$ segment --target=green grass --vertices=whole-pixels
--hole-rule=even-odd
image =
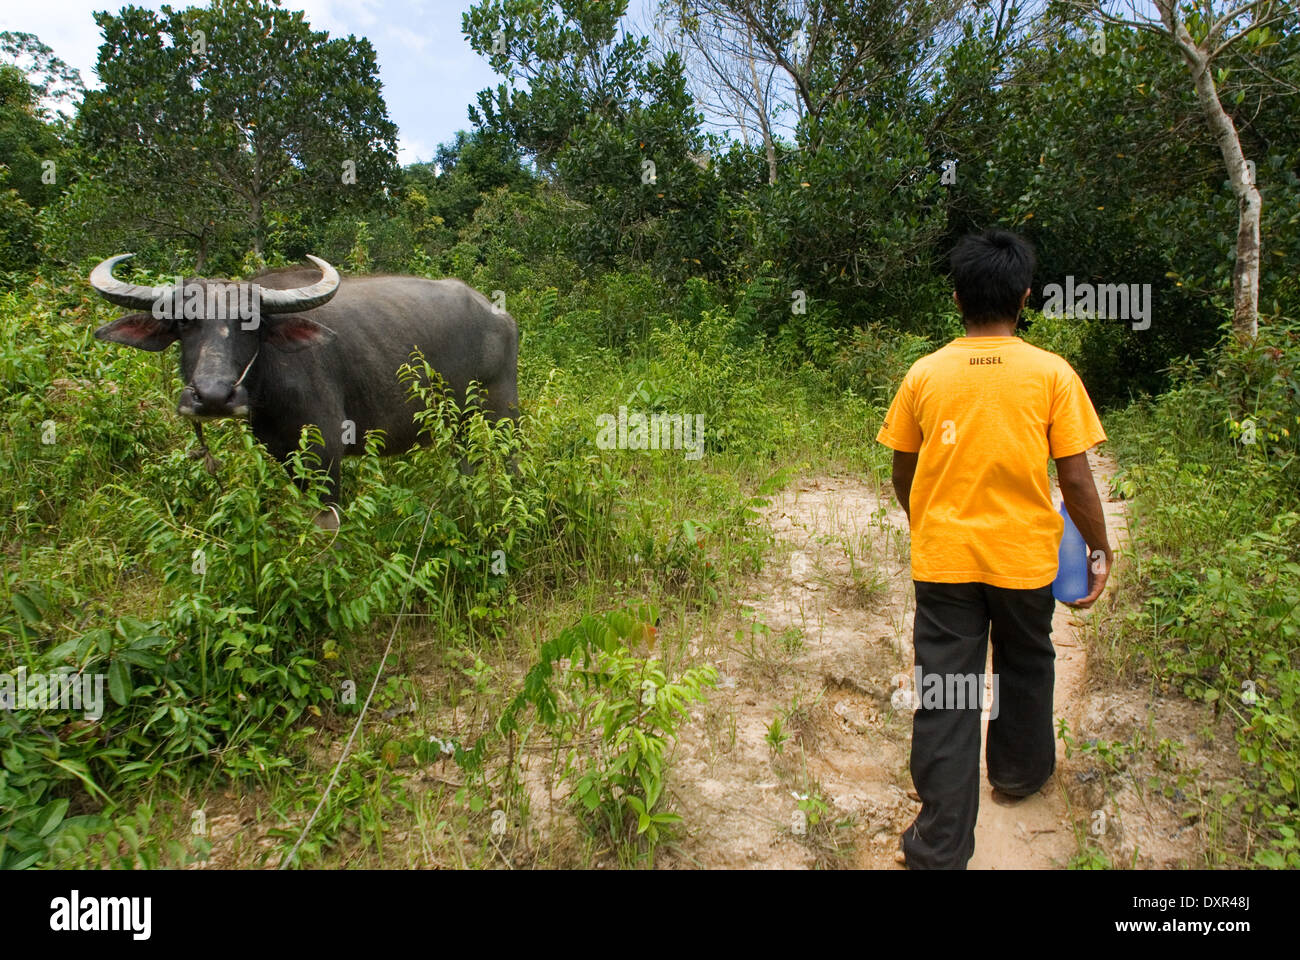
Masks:
[[[1115,595],[1115,608],[1093,646],[1113,675],[1202,702],[1215,720],[1227,717],[1235,731],[1241,774],[1207,799],[1207,820],[1230,821],[1236,829],[1214,829],[1206,865],[1300,866],[1300,728],[1296,721],[1300,684],[1297,643],[1300,639],[1300,515],[1297,511],[1297,445],[1300,410],[1296,390],[1297,329],[1281,322],[1265,330],[1254,348],[1226,347],[1201,370],[1185,369],[1170,393],[1108,418],[1113,450],[1121,464],[1115,491],[1130,499],[1134,543]],[[1252,423],[1250,442],[1244,442],[1242,422]]]
[[[219,486],[188,453],[192,441],[173,412],[175,358],[106,347],[88,334],[112,312],[88,298],[79,279],[42,283],[0,297],[3,435],[0,466],[10,478],[1,507],[0,670],[73,668],[109,674],[112,695],[100,723],[68,715],[0,714],[6,865],[177,865],[208,855],[212,841],[192,823],[195,810],[222,808],[225,791],[257,797],[255,818],[272,829],[272,845],[227,840],[219,855],[236,866],[275,865],[291,846],[332,769],[330,746],[345,738],[373,679],[395,613],[410,602],[361,737],[300,854],[301,862],[335,865],[499,865],[504,857],[551,863],[591,862],[609,852],[586,834],[531,837],[527,804],[511,762],[520,742],[485,742],[482,773],[466,793],[466,771],[430,748],[431,738],[475,742],[490,728],[547,642],[590,614],[648,603],[661,608],[659,670],[687,672],[690,630],[738,579],[762,565],[769,534],[754,521],[763,498],[809,467],[880,472],[886,462],[872,440],[879,409],[745,334],[721,293],[695,283],[683,302],[665,304],[654,284],[614,275],[565,299],[552,288],[518,290],[510,304],[524,334],[519,431],[447,430],[445,401],[427,393],[429,447],[392,460],[368,455],[346,465],[347,523],[333,543],[311,526],[316,494],[300,495],[240,424],[216,425],[207,438],[222,467]],[[596,418],[619,408],[704,414],[707,432],[704,457],[600,449],[594,444]],[[611,339],[605,307],[613,303],[636,320]],[[505,811],[518,850],[506,851],[493,812]],[[455,469],[464,454],[481,463],[472,476]],[[419,538],[428,505],[435,507],[422,545]],[[779,637],[777,649],[797,648],[797,637]]]

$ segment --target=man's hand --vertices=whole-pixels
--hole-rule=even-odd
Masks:
[[[1070,607],[1078,609],[1088,609],[1104,592],[1113,560],[1113,556],[1108,545],[1105,550],[1099,549],[1093,551],[1090,557],[1089,566],[1089,594],[1077,601],[1064,604]]]
[[[1074,609],[1087,609],[1100,597],[1105,588],[1113,561],[1113,556],[1108,540],[1103,509],[1085,452],[1056,460],[1059,485],[1067,511],[1083,537],[1090,551],[1089,570],[1089,593],[1078,601],[1065,604]]]

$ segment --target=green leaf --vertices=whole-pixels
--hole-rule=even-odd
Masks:
[[[25,760],[22,752],[18,750],[17,746],[12,746],[0,756],[3,760],[5,768],[9,771],[15,773],[21,772],[25,766]]]
[[[128,663],[149,670],[161,670],[165,665],[166,661],[160,656],[130,649],[119,651],[118,657]]]
[[[1283,869],[1285,866],[1285,862],[1281,854],[1275,850],[1271,849],[1260,849],[1255,856],[1255,861],[1266,868],[1275,869]]]
[[[124,706],[128,703],[133,689],[130,674],[130,666],[123,660],[118,659],[111,663],[108,672],[108,687],[111,698],[120,706]]]
[[[38,836],[45,837],[51,833],[61,822],[70,804],[70,800],[66,798],[61,798],[50,802],[41,810],[37,818],[36,829]]]
[[[12,599],[13,605],[23,620],[30,624],[35,624],[41,621],[41,616],[35,604],[27,597],[23,594],[19,593],[15,593]]]
[[[0,866],[7,870],[23,870],[39,861],[45,852],[43,848],[23,854],[12,861],[5,860]]]
[[[47,660],[54,662],[62,661],[76,651],[81,641],[80,637],[74,637],[50,649],[46,654]]]

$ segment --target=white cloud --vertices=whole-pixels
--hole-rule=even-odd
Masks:
[[[432,160],[436,149],[421,140],[409,138],[403,135],[398,136],[398,159],[402,166],[417,162]]]
[[[380,15],[375,8],[381,7],[381,0],[292,0],[285,6],[303,11],[312,27],[317,30],[328,30],[332,36],[367,33],[366,29],[380,21]],[[406,3],[384,0],[383,7],[405,7]]]
[[[407,29],[390,26],[386,28],[385,37],[417,53],[423,53],[433,38],[428,35],[419,35]]]

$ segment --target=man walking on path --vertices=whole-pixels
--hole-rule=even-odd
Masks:
[[[922,806],[901,845],[909,869],[964,869],[973,854],[979,795],[980,710],[988,642],[992,641],[995,701],[990,712],[986,750],[989,778],[996,795],[1020,799],[1041,790],[1055,770],[1055,745],[1052,721],[1055,653],[1050,638],[1062,521],[1051,500],[1047,460],[1054,459],[1063,500],[1092,557],[1088,595],[1070,606],[1088,608],[1103,592],[1112,559],[1102,508],[1088,462],[1087,450],[1107,438],[1080,378],[1065,360],[1016,337],[1017,320],[1030,293],[1035,255],[1025,240],[1005,231],[991,230],[962,238],[951,255],[951,275],[966,334],[913,364],[894,398],[877,440],[893,449],[893,487],[910,523],[912,576],[916,595],[914,646],[920,708],[915,712],[910,769]]]

